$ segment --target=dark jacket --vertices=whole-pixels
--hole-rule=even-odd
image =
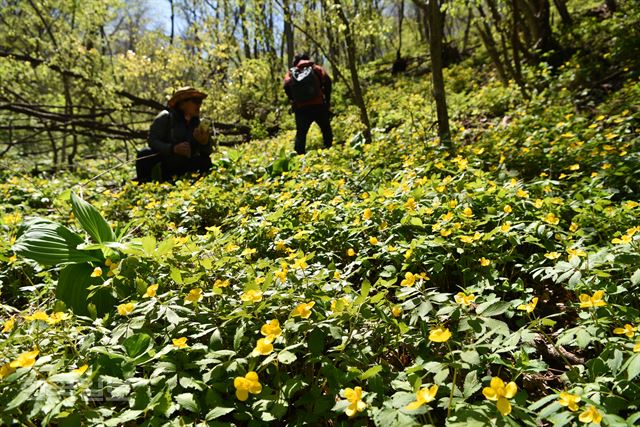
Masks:
[[[320,86],[320,92],[318,96],[312,99],[302,102],[293,101],[291,90],[291,85],[292,81],[291,70],[288,70],[284,80],[284,89],[289,99],[293,104],[294,109],[298,110],[307,107],[319,106],[324,105],[330,107],[331,100],[332,82],[327,72],[320,66],[315,64],[311,61],[307,60],[303,60],[298,63],[296,67],[300,69],[307,67],[312,67],[318,78]]]
[[[212,152],[211,140],[207,145],[200,145],[193,137],[193,132],[200,122],[199,118],[192,118],[188,124],[181,111],[173,109],[168,109],[161,112],[156,116],[150,128],[148,142],[150,147],[161,154],[163,166],[169,167],[173,170],[189,169],[189,164],[201,159],[198,158],[207,158]],[[188,158],[173,154],[173,146],[185,141],[189,142],[191,146],[191,158]]]

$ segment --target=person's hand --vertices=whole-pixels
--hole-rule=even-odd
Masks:
[[[209,131],[208,126],[204,124],[200,124],[197,128],[194,129],[194,131],[193,135],[195,140],[201,145],[207,145],[209,142]]]
[[[191,154],[191,147],[189,143],[185,141],[178,144],[173,147],[173,150],[174,154],[184,157],[190,158]]]

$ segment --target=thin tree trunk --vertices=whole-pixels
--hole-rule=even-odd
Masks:
[[[432,73],[433,89],[436,106],[438,126],[438,131],[441,143],[445,145],[448,149],[451,149],[451,134],[449,124],[449,119],[444,86],[442,52],[442,15],[440,9],[440,5],[438,0],[429,0],[428,4],[429,8],[428,12],[430,28],[430,51],[432,67]]]
[[[404,16],[404,0],[399,0],[398,23],[398,42],[397,57],[401,59],[402,53],[402,39],[403,41],[402,35]]]
[[[174,2],[173,0],[169,0],[171,13],[170,20],[171,24],[170,37],[170,44],[173,45],[174,39],[174,29],[175,19]]]
[[[284,9],[284,27],[283,29],[286,46],[287,60],[287,66],[292,67],[295,54],[294,33],[293,25],[292,27],[291,23],[292,17],[290,8],[288,0],[283,1]]]
[[[568,26],[572,25],[572,18],[569,12],[568,11],[566,4],[566,0],[554,0],[554,4],[556,7],[561,18],[563,26]]]
[[[357,69],[357,61],[355,41],[352,34],[350,23],[346,15],[340,0],[334,0],[338,10],[338,15],[346,29],[345,32],[345,40],[347,48],[347,54],[348,64],[351,76],[354,99],[360,111],[360,119],[365,127],[364,134],[365,141],[369,144],[372,140],[371,133],[371,127],[367,109],[360,82]]]
[[[617,10],[617,4],[615,0],[605,0],[605,4],[609,11],[613,13],[614,12]]]

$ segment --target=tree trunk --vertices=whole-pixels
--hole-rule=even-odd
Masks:
[[[350,72],[354,99],[360,111],[360,117],[361,121],[365,127],[364,134],[365,141],[369,144],[372,140],[371,133],[371,127],[367,109],[360,82],[357,69],[357,55],[355,41],[353,37],[351,27],[340,0],[334,0],[338,10],[338,15],[346,29],[345,32],[345,40],[347,48],[347,55],[348,65]]]
[[[566,4],[566,0],[554,0],[554,3],[557,9],[562,21],[563,26],[568,26],[572,25],[572,18],[569,12],[568,11]]]
[[[283,29],[286,46],[287,60],[287,66],[290,67],[292,66],[295,55],[294,32],[293,25],[292,27],[291,22],[292,18],[288,0],[283,1],[284,9],[284,27]]]
[[[442,58],[442,15],[440,9],[440,5],[438,0],[429,0],[428,7],[430,34],[430,51],[432,67],[433,94],[435,99],[438,125],[438,131],[441,143],[451,150],[451,137],[444,85]]]
[[[174,39],[175,12],[174,9],[174,2],[173,0],[169,0],[171,13],[170,18],[171,25],[170,34],[170,44],[173,45]]]
[[[397,57],[400,58],[402,57],[402,35],[404,16],[404,0],[399,0],[398,23],[398,42]]]
[[[617,5],[615,0],[605,0],[605,4],[609,11],[613,13],[617,10]]]

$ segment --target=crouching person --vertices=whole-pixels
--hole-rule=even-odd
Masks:
[[[174,177],[194,172],[204,174],[210,170],[212,166],[210,155],[213,151],[209,132],[204,126],[200,126],[200,106],[207,95],[191,87],[184,87],[175,91],[168,103],[168,108],[157,115],[150,128],[148,143],[152,150],[160,154],[161,179],[166,182]]]

